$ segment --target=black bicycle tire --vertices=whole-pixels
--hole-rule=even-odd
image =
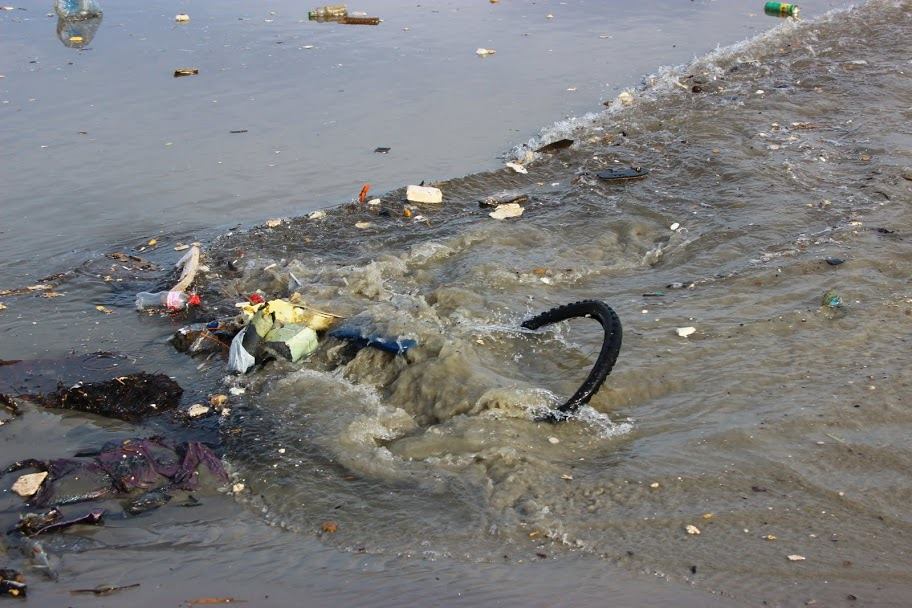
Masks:
[[[544,326],[574,318],[592,318],[599,322],[604,330],[604,339],[598,358],[584,381],[573,395],[560,407],[539,419],[541,421],[556,422],[564,419],[570,414],[574,413],[591,399],[600,388],[612,370],[619,355],[622,342],[622,326],[619,318],[613,309],[604,302],[595,300],[585,300],[553,308],[523,322],[521,327],[532,330],[536,330]]]

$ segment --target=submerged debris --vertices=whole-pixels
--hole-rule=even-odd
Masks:
[[[175,408],[179,403],[183,390],[177,383],[164,374],[150,374],[142,372],[117,377],[103,382],[78,383],[69,387],[59,385],[58,390],[42,397],[39,402],[46,407],[75,410],[130,422],[138,422],[149,416]]]

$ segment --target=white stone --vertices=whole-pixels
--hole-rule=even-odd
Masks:
[[[513,169],[516,173],[527,174],[528,170],[522,165],[515,162],[506,162],[506,167]]]
[[[696,332],[696,328],[692,327],[681,327],[676,329],[677,335],[681,337],[688,337]]]
[[[509,203],[507,204],[499,205],[495,210],[489,213],[489,216],[494,219],[501,220],[508,218],[518,217],[522,215],[524,211],[523,207],[517,203]]]
[[[407,186],[406,198],[411,202],[433,204],[439,204],[443,202],[442,192],[438,188],[412,185]]]
[[[679,227],[680,229],[680,224],[677,222],[675,222],[670,225],[670,230],[673,231],[677,231]]]
[[[43,481],[48,476],[48,472],[45,471],[37,473],[24,475],[18,478],[12,487],[12,490],[21,497],[29,497],[35,494],[39,489]]]

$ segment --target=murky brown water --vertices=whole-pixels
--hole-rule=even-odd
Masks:
[[[280,296],[295,288],[317,307],[368,318],[383,334],[417,339],[419,346],[400,358],[366,348],[350,361],[336,358],[330,341],[304,366],[271,365],[245,379],[247,394],[233,399],[231,416],[180,432],[219,440],[238,480],[247,485],[236,504],[212,495],[200,509],[169,508],[147,516],[148,526],[129,519],[60,542],[61,570],[76,582],[100,572],[113,584],[144,580],[143,601],[177,601],[199,593],[292,602],[304,588],[317,605],[346,600],[385,606],[405,594],[431,604],[560,604],[570,593],[582,605],[689,605],[730,604],[903,606],[912,585],[907,434],[912,293],[908,226],[912,217],[912,3],[876,0],[817,22],[792,24],[647,79],[630,105],[555,126],[533,145],[568,136],[577,142],[568,151],[535,157],[524,176],[503,168],[438,183],[446,202],[404,218],[401,190],[383,194],[381,206],[342,206],[322,218],[227,234],[213,240],[204,298],[213,314],[256,288]],[[597,324],[579,320],[536,333],[517,329],[523,318],[560,304],[592,297],[612,304],[624,324],[624,344],[617,367],[588,409],[559,426],[533,422],[533,412],[555,405],[581,382],[601,343]],[[76,417],[33,411],[6,429],[10,458],[33,453],[35,443],[51,435],[45,456],[68,454],[74,445],[136,432],[126,425],[93,430]],[[167,323],[144,318],[130,341],[147,340],[157,362],[191,389],[188,404],[219,386],[223,365],[211,361],[200,370],[159,343]],[[59,306],[55,323],[67,324],[91,298],[126,309],[136,288],[161,275],[126,276],[115,291],[86,279],[106,271],[90,262]],[[506,188],[530,195],[522,218],[500,222],[489,218],[477,200]],[[633,164],[651,169],[645,181],[602,183],[593,174],[606,168]],[[820,308],[821,295],[831,288],[842,294],[842,311]],[[107,323],[98,329],[104,344],[128,342]],[[166,582],[171,568],[204,585]],[[316,533],[327,518],[339,523],[333,535]],[[47,599],[63,593],[50,584],[38,589]],[[674,330],[689,326],[697,332],[683,339]]]

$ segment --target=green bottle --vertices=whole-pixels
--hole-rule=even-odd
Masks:
[[[766,2],[764,9],[767,15],[783,17],[790,17],[799,18],[799,7],[795,4],[779,2]]]

